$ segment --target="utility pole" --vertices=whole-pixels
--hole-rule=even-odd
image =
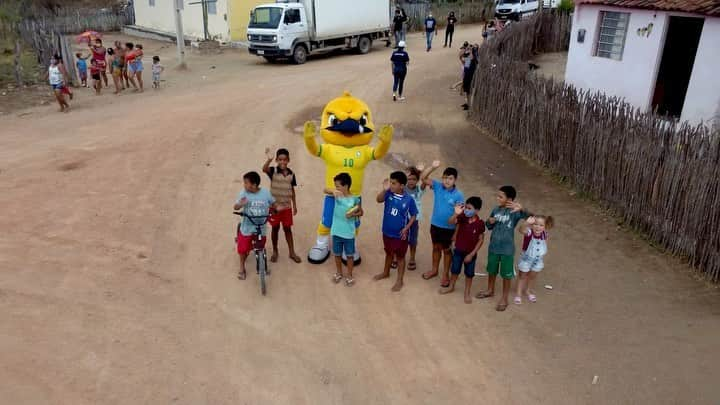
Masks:
[[[174,0],[174,8],[176,31],[177,53],[178,62],[178,66],[180,69],[184,69],[187,67],[185,61],[185,45],[184,40],[182,20],[183,0]]]

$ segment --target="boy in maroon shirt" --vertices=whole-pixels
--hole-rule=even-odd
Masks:
[[[471,292],[472,280],[475,274],[475,266],[477,257],[477,253],[483,244],[484,240],[485,225],[483,220],[479,218],[478,213],[482,205],[482,200],[478,197],[474,196],[467,199],[466,203],[455,207],[454,215],[449,219],[448,223],[457,225],[454,233],[453,240],[455,243],[455,247],[452,257],[450,286],[439,289],[439,294],[447,294],[454,291],[455,285],[463,266],[465,275],[464,303],[469,304],[472,302]]]

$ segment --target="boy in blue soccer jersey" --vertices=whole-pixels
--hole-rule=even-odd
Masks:
[[[376,197],[377,203],[384,203],[384,211],[382,228],[384,249],[386,254],[383,272],[374,276],[375,281],[390,277],[390,268],[394,257],[397,261],[397,267],[398,273],[396,282],[392,289],[393,293],[399,291],[403,288],[403,280],[405,268],[405,258],[408,248],[408,235],[418,213],[414,199],[404,191],[407,183],[407,175],[401,171],[391,172],[390,178],[383,181],[383,189]]]

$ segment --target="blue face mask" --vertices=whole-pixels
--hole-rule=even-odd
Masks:
[[[469,218],[475,216],[476,210],[472,209],[465,209],[464,211],[464,215]]]

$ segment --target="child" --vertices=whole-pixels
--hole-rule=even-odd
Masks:
[[[120,68],[120,78],[121,90],[123,90],[129,86],[125,61],[125,49],[120,41],[115,41],[114,46],[115,44],[115,54],[119,64]]]
[[[529,301],[533,303],[537,301],[537,297],[533,292],[537,275],[544,267],[543,259],[547,251],[547,236],[546,229],[553,228],[553,218],[550,216],[536,215],[527,219],[523,225],[519,228],[519,232],[523,235],[523,241],[522,252],[518,264],[519,276],[519,280],[517,284],[517,293],[514,299],[514,304],[522,304],[522,294],[527,295]]]
[[[479,197],[473,196],[468,199],[464,205],[459,205],[455,206],[455,211],[449,222],[457,225],[453,239],[455,242],[455,247],[452,258],[451,275],[450,286],[446,288],[441,288],[439,294],[447,294],[454,291],[455,285],[463,266],[465,275],[464,303],[468,304],[472,303],[471,290],[477,256],[477,253],[482,246],[484,241],[485,223],[479,218],[478,213],[482,205],[482,201]]]
[[[252,171],[244,174],[243,178],[244,188],[238,195],[234,206],[234,210],[239,210],[244,208],[244,212],[249,215],[261,217],[269,215],[270,211],[274,206],[275,201],[268,190],[260,188],[260,175],[256,172]],[[237,234],[237,251],[240,257],[240,270],[237,277],[241,280],[246,280],[246,275],[245,262],[255,243],[256,226],[247,218],[244,217]],[[259,247],[264,247],[266,240],[266,233],[264,225],[262,228],[262,238]]]
[[[160,64],[160,60],[159,56],[153,56],[152,74],[153,84],[153,88],[158,89],[160,88],[160,75],[164,70],[164,66]]]
[[[60,112],[68,112],[70,107],[64,96],[63,88],[65,87],[65,81],[66,73],[59,63],[59,59],[55,56],[53,56],[50,61],[47,76],[57,101],[60,106]]]
[[[122,79],[122,69],[120,65],[120,57],[116,53],[113,48],[108,48],[107,52],[109,56],[110,64],[110,72],[115,86],[115,90],[114,94],[119,94],[122,89],[121,83]]]
[[[91,63],[91,67],[90,69],[91,77],[93,80],[93,88],[95,89],[96,95],[100,95],[102,85],[101,78],[100,68],[96,60],[92,58]]]
[[[76,63],[77,68],[82,87],[88,87],[87,82],[87,63],[86,61],[89,57],[89,55],[85,57],[82,56],[82,53],[79,52],[75,54],[77,60]]]
[[[267,159],[263,167],[263,172],[269,176],[271,181],[271,192],[276,201],[276,212],[270,217],[268,221],[272,228],[271,237],[273,250],[270,261],[274,263],[278,260],[278,242],[280,225],[282,225],[289,250],[289,256],[295,263],[301,263],[300,257],[295,253],[293,236],[292,232],[293,218],[297,213],[297,208],[295,194],[295,188],[297,185],[295,174],[288,167],[290,159],[288,149],[278,149],[274,157],[270,152],[270,148],[266,148]],[[278,167],[271,167],[270,164],[274,158]]]
[[[138,87],[135,78],[135,61],[137,57],[134,44],[128,41],[125,45],[125,63],[127,80],[132,87],[133,87],[133,91],[138,91]]]
[[[407,267],[409,271],[413,271],[417,269],[416,260],[416,254],[419,231],[419,226],[422,216],[422,197],[425,193],[426,185],[423,183],[418,184],[425,165],[419,165],[409,169],[406,191],[414,200],[417,210],[417,216],[410,229],[408,237],[410,256]]]
[[[442,181],[433,180],[429,178],[430,174],[439,167],[440,161],[434,161],[431,167],[422,173],[422,182],[434,191],[433,211],[431,217],[431,237],[433,245],[432,264],[432,270],[423,274],[423,279],[428,280],[437,276],[441,257],[444,263],[443,272],[441,280],[441,287],[449,287],[449,272],[451,261],[451,252],[450,248],[455,230],[455,224],[448,223],[454,212],[455,205],[464,203],[464,195],[455,185],[458,174],[457,169],[450,167],[446,168],[443,173]]]
[[[348,173],[340,173],[334,177],[335,190],[325,189],[327,194],[334,195],[335,199],[335,203],[333,213],[333,221],[330,232],[332,237],[332,241],[333,253],[335,257],[336,271],[332,281],[337,284],[343,279],[342,264],[343,252],[347,258],[346,263],[348,274],[345,280],[346,287],[350,287],[354,285],[353,271],[354,265],[356,224],[358,218],[363,214],[360,198],[352,195],[350,191],[352,180]]]
[[[144,91],[144,84],[142,76],[144,68],[143,67],[143,63],[142,58],[144,54],[143,45],[139,44],[135,44],[135,57],[134,61],[133,68],[139,89],[141,93]]]
[[[405,268],[405,257],[408,247],[408,235],[417,215],[417,209],[413,198],[404,191],[407,180],[405,173],[401,171],[391,172],[390,179],[383,182],[383,190],[378,193],[376,199],[377,203],[384,203],[384,211],[382,228],[384,249],[386,254],[383,272],[374,276],[375,281],[388,278],[393,258],[398,260],[398,270],[396,283],[392,288],[393,293],[399,291],[403,288],[403,280]]]
[[[105,48],[103,47],[102,40],[96,37],[93,42],[92,40],[89,45],[92,56],[92,61],[95,61],[99,73],[104,81],[106,88],[108,85],[108,81],[106,73],[106,56],[107,52]]]
[[[524,211],[521,205],[515,201],[517,193],[513,186],[501,186],[497,194],[498,206],[493,209],[486,223],[487,229],[492,232],[488,251],[487,271],[488,275],[488,290],[477,294],[475,298],[482,299],[494,296],[496,278],[499,273],[503,280],[503,291],[501,300],[496,307],[496,311],[505,311],[508,305],[508,297],[514,272],[513,260],[514,256],[514,229],[519,221],[528,217],[528,213]]]

